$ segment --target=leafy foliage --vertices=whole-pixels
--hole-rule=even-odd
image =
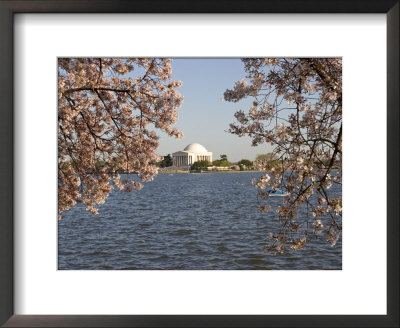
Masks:
[[[223,155],[225,154],[221,155],[219,160],[215,160],[211,163],[215,166],[220,167],[228,167],[232,164],[228,161],[227,155]]]
[[[195,161],[191,167],[192,170],[207,170],[208,167],[212,165],[211,164],[209,161],[196,161],[196,163]]]
[[[161,168],[168,167],[169,167],[173,165],[173,160],[170,154],[166,155],[168,156],[164,156],[162,161],[158,163]]]
[[[240,160],[237,164],[239,165],[243,165],[247,167],[251,167],[253,166],[253,162],[249,160],[245,159]]]

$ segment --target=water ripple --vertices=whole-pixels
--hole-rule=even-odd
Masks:
[[[263,247],[267,234],[274,225],[271,214],[260,214],[257,205],[255,190],[250,181],[260,173],[232,173],[189,174],[159,175],[151,182],[145,183],[145,188],[128,193],[117,191],[112,192],[105,204],[99,207],[99,215],[94,216],[79,205],[64,213],[63,217],[58,226],[58,269],[89,270],[150,270],[154,269],[213,270],[229,269],[238,270],[302,270],[341,269],[342,263],[341,241],[333,248],[317,239],[311,241],[311,246],[299,252],[276,255],[263,252]],[[274,205],[279,204],[279,199],[273,199]]]

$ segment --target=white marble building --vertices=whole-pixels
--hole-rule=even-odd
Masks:
[[[192,143],[185,147],[184,150],[176,152],[172,154],[173,160],[173,166],[181,167],[184,166],[188,166],[192,165],[195,161],[203,161],[208,160],[206,161],[212,162],[212,152],[208,152],[207,149],[198,143]]]

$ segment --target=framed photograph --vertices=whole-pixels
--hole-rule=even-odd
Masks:
[[[396,0],[383,2],[282,1],[213,3],[94,1],[86,4],[73,1],[0,1],[1,47],[1,147],[0,292],[0,324],[6,327],[70,326],[75,327],[204,326],[357,326],[398,327],[398,313],[399,123],[399,4]]]

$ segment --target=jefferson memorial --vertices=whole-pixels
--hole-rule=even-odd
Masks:
[[[212,152],[208,152],[207,149],[198,143],[192,143],[187,146],[181,151],[176,152],[172,154],[173,160],[173,166],[179,167],[192,165],[195,161],[207,161],[212,162]]]

